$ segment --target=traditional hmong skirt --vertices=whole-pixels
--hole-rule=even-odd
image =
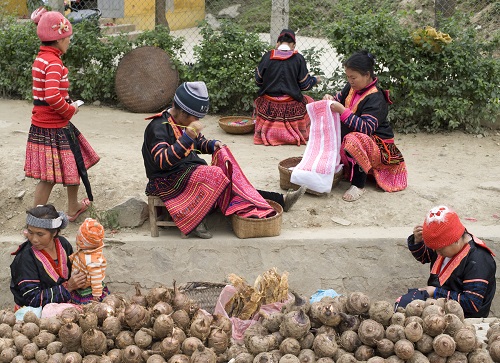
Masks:
[[[31,125],[26,150],[26,156],[24,169],[26,177],[29,177],[52,183],[61,183],[66,185],[80,185],[80,178],[74,156],[71,150],[67,136],[62,128],[43,128]],[[78,140],[85,166],[87,169],[96,164],[100,158],[77,128],[73,126],[75,138]]]
[[[341,158],[344,166],[350,166],[344,169],[350,172],[353,164],[357,164],[362,168],[365,173],[372,173],[377,183],[384,191],[393,192],[404,190],[407,186],[407,169],[403,157],[393,142],[386,140],[376,139],[376,137],[357,132],[351,132],[345,136],[341,146]]]
[[[75,290],[71,292],[71,301],[69,302],[79,305],[87,304],[93,301],[92,288],[90,287],[89,287],[81,289]],[[110,293],[108,288],[103,282],[103,291],[99,301],[103,301],[101,300]]]
[[[299,146],[306,143],[309,137],[310,120],[306,110],[306,104],[314,101],[311,97],[304,95],[303,101],[299,102],[288,96],[276,97],[272,97],[265,95],[256,99],[254,103],[254,111],[256,118],[254,137],[254,144],[263,144],[267,146],[272,145],[272,146],[288,144]]]
[[[224,191],[230,182],[219,167],[203,165],[194,165],[183,171],[173,174],[166,178],[156,178],[148,182],[146,189],[146,194],[160,197],[164,203],[173,220],[182,233],[187,235],[195,229],[198,225],[214,207],[218,198]]]

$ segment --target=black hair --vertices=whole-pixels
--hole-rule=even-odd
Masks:
[[[290,35],[286,34],[284,34],[278,38],[278,42],[295,43],[295,41]]]
[[[375,60],[375,56],[366,50],[361,50],[351,55],[343,64],[345,68],[349,68],[362,74],[366,74],[369,73],[372,78],[375,78],[374,71]]]
[[[48,204],[44,205],[40,205],[36,207],[30,209],[25,212],[37,218],[44,219],[55,219],[59,217],[59,213],[56,209],[52,204]],[[47,229],[50,233],[60,232],[60,228],[54,228],[52,229]]]
[[[44,46],[55,46],[57,44],[57,40],[53,40],[55,41],[43,41],[40,43]]]

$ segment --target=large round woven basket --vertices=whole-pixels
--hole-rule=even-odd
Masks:
[[[302,157],[290,157],[279,162],[278,166],[280,178],[280,188],[286,190],[292,189],[297,190],[300,186],[291,182],[291,175],[294,167],[298,165],[302,159]],[[334,180],[333,178],[332,189],[340,182],[342,175],[342,169],[334,174]],[[327,193],[319,193],[313,190],[307,189],[306,192],[307,193],[315,195],[322,195]]]
[[[126,54],[120,61],[117,68],[115,80],[115,90],[119,100],[128,111],[140,113],[150,113],[159,111],[165,109],[167,105],[171,103],[179,82],[179,76],[178,72],[167,53],[163,50],[156,47],[147,46],[134,49]]]
[[[214,313],[215,308],[216,304],[221,292],[226,285],[225,283],[197,282],[189,282],[179,288],[184,293],[191,299],[197,303],[199,307],[203,309],[212,314]]]
[[[228,116],[226,117],[221,117],[219,120],[219,126],[226,132],[230,134],[242,134],[253,133],[255,126],[254,121],[251,116]],[[236,124],[239,122],[244,122],[241,124]]]
[[[276,202],[265,199],[273,208],[278,213],[272,217],[261,219],[240,217],[235,214],[233,214],[231,218],[233,230],[238,238],[270,237],[280,235],[281,231],[283,207]]]

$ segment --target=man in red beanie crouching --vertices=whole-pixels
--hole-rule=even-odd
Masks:
[[[427,287],[418,289],[432,298],[444,298],[458,301],[462,307],[466,318],[487,317],[495,294],[496,286],[496,265],[493,252],[487,247],[485,243],[468,232],[461,222],[456,212],[445,206],[438,206],[429,211],[423,224],[414,227],[413,234],[408,237],[408,248],[416,260],[424,264],[430,263],[430,274]]]

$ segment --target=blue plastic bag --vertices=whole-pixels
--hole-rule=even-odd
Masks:
[[[322,298],[327,296],[332,298],[340,295],[335,290],[331,289],[326,289],[328,290],[318,290],[312,295],[310,299],[310,303],[316,302],[321,300]]]
[[[38,318],[41,318],[42,312],[42,307],[35,307],[25,306],[19,309],[15,312],[16,320],[21,321],[23,321],[24,315],[29,311],[31,311],[35,313]]]

